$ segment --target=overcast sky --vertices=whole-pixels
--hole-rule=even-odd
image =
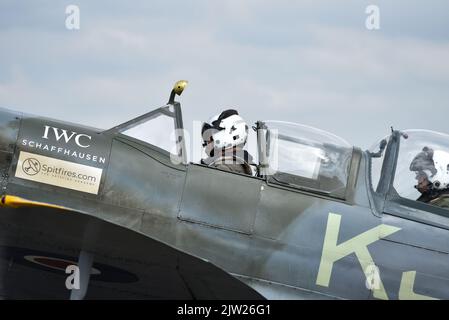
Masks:
[[[224,1],[64,1],[44,0],[36,1],[0,0],[0,107],[32,113],[106,129],[146,112],[165,103],[174,81],[185,78],[191,82],[181,98],[186,126],[190,128],[193,120],[204,120],[228,107],[236,107],[248,122],[263,119],[285,120],[313,126],[331,132],[364,149],[387,134],[391,125],[398,129],[423,128],[449,133],[449,1],[348,1],[260,1],[244,0]],[[71,3],[80,7],[80,30],[67,30],[65,7]],[[372,3],[380,8],[380,30],[367,30],[365,8]]]

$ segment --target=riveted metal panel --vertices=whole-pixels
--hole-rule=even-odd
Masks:
[[[260,189],[262,184],[262,180],[249,176],[216,169],[198,165],[189,165],[179,216],[182,219],[206,224],[217,227],[250,234],[253,230],[257,206],[259,201]]]
[[[169,156],[165,156],[150,148],[136,143],[127,142],[123,140],[114,139],[112,150],[110,163],[104,189],[104,201],[105,203],[126,208],[135,209],[158,214],[176,217],[178,209],[185,177],[184,166],[180,164],[178,170],[171,164]]]

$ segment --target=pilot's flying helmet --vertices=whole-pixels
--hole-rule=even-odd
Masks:
[[[417,154],[410,164],[410,170],[416,172],[416,178],[418,181],[420,177],[426,177],[430,184],[430,188],[434,190],[441,190],[449,188],[449,153],[445,151],[439,150],[434,150],[428,147],[424,147],[421,152]]]
[[[248,135],[248,127],[244,120],[239,115],[237,111],[233,109],[229,109],[213,117],[207,122],[202,125],[202,135],[204,143],[203,146],[205,146],[209,143],[213,143],[213,147],[216,149],[227,149],[236,146],[242,146],[246,143]]]

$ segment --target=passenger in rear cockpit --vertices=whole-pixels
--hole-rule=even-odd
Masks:
[[[442,207],[449,207],[449,153],[441,150],[434,150],[428,147],[424,147],[421,152],[415,156],[410,165],[410,170],[416,172],[416,179],[418,182],[415,187],[421,194],[417,201],[433,204]]]
[[[248,127],[244,120],[239,115],[237,111],[233,109],[229,109],[213,117],[207,122],[203,124],[202,129],[203,146],[208,157],[201,160],[201,163],[213,167],[229,171],[252,175],[253,173],[251,167],[253,161],[251,156],[247,151],[243,149],[246,143],[248,135]]]

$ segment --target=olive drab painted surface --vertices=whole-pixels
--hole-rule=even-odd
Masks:
[[[0,162],[2,194],[0,221],[0,298],[79,299],[109,298],[114,299],[264,299],[449,299],[449,214],[443,209],[427,205],[401,202],[391,195],[401,132],[394,131],[388,141],[384,156],[379,187],[374,191],[371,179],[372,154],[354,147],[346,149],[347,167],[341,169],[348,181],[327,178],[339,187],[336,193],[280,182],[265,176],[252,176],[229,172],[185,161],[185,145],[182,134],[177,137],[179,162],[172,163],[169,152],[140,140],[121,134],[124,130],[163,114],[173,120],[173,129],[183,129],[180,104],[173,99],[184,90],[186,82],[182,82],[173,90],[167,105],[106,131],[65,122],[18,113],[4,109],[0,109]],[[65,285],[68,275],[65,271],[71,264],[80,267],[82,294],[73,296]],[[266,150],[265,139],[259,138],[259,150]]]

